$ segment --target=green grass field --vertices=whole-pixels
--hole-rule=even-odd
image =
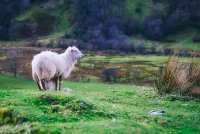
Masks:
[[[142,134],[151,133],[149,134],[158,133],[183,133],[187,134],[192,133],[200,133],[200,128],[199,124],[200,122],[200,105],[198,101],[193,100],[185,101],[172,96],[160,97],[155,94],[152,88],[130,85],[112,84],[114,85],[98,83],[65,82],[63,86],[72,89],[71,93],[63,91],[59,92],[54,91],[48,92],[42,92],[38,91],[35,85],[32,81],[21,78],[14,78],[10,76],[0,75],[0,133],[4,134],[19,133],[19,134],[26,133],[51,133],[55,134],[64,133],[62,134],[69,133],[77,134],[90,133],[105,134],[112,133],[116,134],[127,133],[138,133]],[[162,109],[166,112],[163,115],[157,116],[148,115],[150,110]]]

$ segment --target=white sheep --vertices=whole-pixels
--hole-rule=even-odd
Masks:
[[[78,59],[80,59],[83,55],[81,51],[77,48],[73,46],[74,47],[68,47],[64,53],[60,54],[53,52],[49,51],[45,51],[35,55],[32,61],[32,75],[33,79],[37,84],[40,90],[46,90],[49,88],[48,84],[49,82],[52,88],[52,83],[53,81],[55,90],[59,89],[60,91],[61,87],[61,83],[62,79],[66,79],[70,74],[74,68],[75,64],[76,64]],[[59,87],[57,86],[58,84],[59,81]],[[46,82],[46,86],[45,84]]]

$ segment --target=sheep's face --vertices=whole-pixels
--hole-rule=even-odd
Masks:
[[[73,58],[77,60],[84,56],[83,54],[77,47],[73,46],[74,47],[71,47],[70,51],[72,55]]]

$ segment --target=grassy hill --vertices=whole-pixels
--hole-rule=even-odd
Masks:
[[[171,96],[165,97],[158,97],[150,87],[142,87],[131,85],[110,84],[94,83],[81,83],[66,81],[63,86],[70,88],[70,92],[63,91],[59,92],[42,92],[38,91],[35,85],[32,81],[21,78],[14,78],[10,76],[0,75],[0,133],[4,134],[9,133],[48,133],[104,133],[159,133],[198,133],[200,130],[199,126],[200,120],[199,112],[200,108],[199,102],[194,100],[186,101],[183,99]],[[165,111],[164,115],[157,116],[149,115],[149,111],[160,109]]]

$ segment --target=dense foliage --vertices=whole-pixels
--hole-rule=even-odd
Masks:
[[[200,13],[200,0],[121,0],[83,0],[85,1],[77,0],[24,0],[2,0],[0,3],[0,39],[12,39],[36,37],[38,36],[52,34],[58,29],[62,31],[66,31],[66,37],[78,39],[93,45],[98,49],[112,49],[117,47],[123,49],[134,50],[134,48],[130,48],[128,41],[128,37],[139,34],[152,40],[165,40],[167,36],[177,32],[179,32],[187,28],[192,28],[199,29]],[[199,41],[198,36],[195,40]]]
[[[26,8],[29,6],[30,2],[30,0],[1,0],[0,3],[0,39],[7,39],[5,40],[9,39],[9,30],[11,26],[11,22],[14,17],[21,12]]]
[[[167,35],[177,31],[183,30],[188,27],[199,27],[198,22],[199,24],[200,16],[200,1],[196,0],[172,0],[164,1],[160,0],[162,1],[155,1],[153,7],[153,11],[151,16],[146,18],[144,22],[144,27],[143,31],[146,36],[152,39],[156,39],[159,40],[163,38]],[[162,12],[162,8],[164,8],[164,12]]]
[[[125,5],[124,0],[100,0],[102,1],[96,0],[88,0],[84,1],[80,0],[76,0],[72,2],[73,23],[73,30],[71,31],[72,36],[97,45],[100,49],[106,49],[110,48],[112,43],[119,42],[124,42],[125,38],[126,38],[121,30],[121,26],[122,24],[121,19],[123,15],[124,11],[124,7]]]

